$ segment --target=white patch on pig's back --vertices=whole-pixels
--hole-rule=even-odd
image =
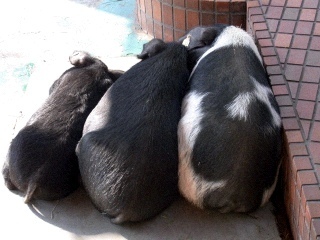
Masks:
[[[203,59],[212,52],[223,47],[236,47],[238,46],[247,47],[253,50],[253,51],[259,60],[262,65],[264,63],[263,62],[260,54],[257,47],[254,42],[253,38],[246,32],[240,28],[233,26],[227,26],[221,33],[218,37],[213,46],[204,53],[197,62],[192,71],[189,78],[190,80],[195,70],[199,64],[202,60]]]
[[[179,162],[179,187],[180,191],[184,197],[196,205],[201,208],[203,207],[203,200],[205,193],[213,191],[226,185],[226,181],[222,180],[213,182],[207,181],[200,176],[197,176],[194,171],[191,163],[192,155],[193,150],[196,139],[201,129],[201,125],[200,124],[203,117],[203,114],[201,110],[201,104],[204,98],[208,94],[202,94],[195,92],[191,92],[183,99],[182,110],[182,117],[179,123],[178,130]]]

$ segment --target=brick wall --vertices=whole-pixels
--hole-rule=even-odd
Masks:
[[[168,41],[177,40],[189,30],[196,26],[203,25],[211,25],[217,23],[225,23],[239,26],[245,29],[246,27],[246,0],[136,0],[137,6],[137,22],[145,32],[155,37]]]

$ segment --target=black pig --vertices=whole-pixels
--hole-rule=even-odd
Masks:
[[[185,47],[177,43],[164,44],[161,40],[155,39],[144,46],[144,51],[138,57],[145,59],[132,67],[110,88],[89,116],[84,126],[84,135],[78,144],[76,152],[79,159],[79,166],[84,186],[97,209],[111,218],[112,222],[117,224],[125,222],[145,220],[154,216],[169,206],[178,194],[177,179],[178,162],[177,129],[178,122],[180,118],[181,102],[184,95],[189,73],[187,66],[187,51]]]
[[[12,141],[7,155],[7,159],[3,167],[3,174],[6,186],[11,190],[17,189],[25,194],[25,202],[27,203],[32,199],[56,200],[66,196],[76,189],[79,183],[79,172],[75,148],[82,135],[83,126],[87,117],[106,91],[121,73],[120,71],[109,71],[107,66],[101,61],[84,52],[76,51],[69,58],[70,62],[75,66],[64,72],[59,79],[54,82],[50,89],[50,94],[45,102],[32,116],[24,128],[23,127]]]

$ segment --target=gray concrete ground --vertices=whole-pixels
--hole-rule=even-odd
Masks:
[[[70,1],[66,0],[44,1],[37,0],[19,1],[0,1],[0,96],[1,112],[0,165],[5,159],[6,153],[11,140],[28,119],[33,112],[40,106],[47,96],[49,87],[62,73],[71,66],[68,61],[68,56],[75,50],[85,50],[102,59],[110,68],[126,70],[138,61],[134,55],[141,52],[142,44],[151,38],[141,33],[137,33],[134,23],[134,8],[135,0],[116,0],[90,1],[82,0]],[[271,204],[249,215],[241,214],[223,214],[199,210],[181,198],[157,217],[146,222],[121,226],[114,225],[94,208],[84,190],[80,189],[66,198],[56,202],[34,201],[32,205],[23,204],[23,196],[15,192],[10,192],[4,185],[2,177],[0,177],[0,219],[2,223],[0,239],[126,239],[130,240],[157,239],[279,239]]]

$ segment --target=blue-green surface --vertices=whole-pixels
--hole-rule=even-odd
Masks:
[[[113,57],[123,57],[140,53],[142,46],[149,38],[144,34],[138,33],[135,21],[135,8],[136,0],[63,0],[49,1],[32,0],[28,1],[20,1],[19,4],[12,1],[3,3],[0,12],[0,18],[2,34],[0,34],[0,87],[7,87],[7,82],[19,82],[13,86],[25,90],[29,80],[35,70],[41,70],[41,63],[54,63],[60,58],[67,61],[68,55],[75,50],[82,50],[87,51],[96,56],[104,58]],[[12,88],[13,84],[9,84]],[[36,3],[37,8],[34,7]]]

